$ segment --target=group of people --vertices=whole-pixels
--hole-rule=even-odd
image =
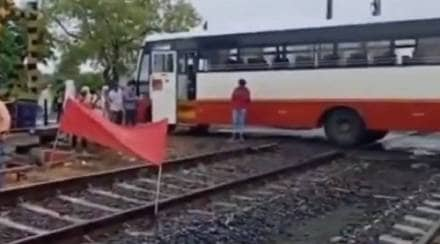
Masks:
[[[58,96],[57,102],[58,110],[61,111],[57,114],[62,114],[62,111],[65,106],[68,99],[75,99],[91,109],[95,110],[114,123],[120,125],[131,126],[135,126],[137,122],[138,101],[140,100],[136,93],[135,83],[132,81],[128,82],[126,86],[113,85],[112,88],[106,85],[101,88],[100,94],[84,85],[80,90],[80,92],[76,94],[72,81],[66,81],[65,87],[64,96]],[[72,147],[77,148],[79,140],[80,142],[81,149],[85,152],[88,145],[86,140],[83,138],[77,138],[76,136],[72,136]]]
[[[83,87],[78,95],[76,95],[73,80],[66,83],[65,96],[58,96],[57,102],[58,109],[62,109],[68,99],[77,99],[93,109],[99,110],[102,114],[113,122],[120,125],[124,124],[128,126],[135,126],[137,118],[137,108],[139,98],[136,96],[135,83],[130,81],[126,87],[122,87],[115,85],[111,89],[107,86],[103,86],[100,95],[87,87]],[[244,140],[244,130],[248,111],[251,101],[251,94],[249,90],[246,86],[246,81],[240,78],[238,86],[234,90],[231,97],[233,130],[232,140]],[[5,167],[4,162],[5,162],[4,141],[5,135],[10,130],[11,124],[11,117],[5,104],[0,100],[0,170]],[[81,145],[84,151],[87,146],[87,140],[81,139]],[[73,135],[72,143],[75,148],[79,139]],[[0,186],[2,188],[4,176],[0,173]]]
[[[135,83],[131,81],[125,86],[114,85],[110,87],[106,85],[102,87],[100,94],[86,86],[83,86],[78,94],[74,92],[69,92],[69,85],[67,82],[63,97],[60,93],[57,99],[57,103],[58,111],[62,111],[68,99],[75,99],[84,104],[88,107],[94,109],[113,122],[119,125],[135,126],[137,121],[137,111],[139,98],[136,93]],[[58,113],[62,115],[62,112]]]

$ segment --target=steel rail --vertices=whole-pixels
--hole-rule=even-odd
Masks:
[[[132,166],[124,168],[106,171],[82,176],[63,179],[23,186],[2,190],[0,192],[0,204],[5,205],[15,203],[17,200],[22,199],[30,200],[39,199],[55,194],[61,189],[65,193],[70,192],[82,187],[86,187],[91,184],[99,184],[110,183],[117,179],[128,179],[131,177],[137,176],[142,170],[158,168],[157,166],[149,164]],[[198,163],[203,160],[212,160],[234,156],[238,154],[256,152],[270,150],[276,148],[278,144],[273,143],[254,146],[245,146],[237,148],[217,151],[184,157],[174,160],[168,160],[163,165],[164,169],[179,166],[189,166],[193,164]]]
[[[154,218],[154,203],[148,203],[148,204],[128,210],[117,213],[100,218],[88,221],[84,223],[73,225],[46,233],[29,237],[9,243],[12,244],[40,244],[59,243],[62,241],[71,241],[76,238],[80,238],[84,235],[102,229],[109,228],[115,225],[120,224],[125,221],[138,218],[144,216]],[[193,200],[198,199],[213,193],[218,193],[249,183],[258,181],[293,171],[300,171],[319,166],[344,156],[344,153],[337,150],[317,155],[307,160],[303,160],[296,164],[278,167],[269,171],[248,176],[240,179],[201,189],[179,196],[160,201],[159,206],[162,210],[182,204]]]

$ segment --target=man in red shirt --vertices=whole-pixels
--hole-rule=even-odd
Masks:
[[[234,89],[231,100],[232,106],[233,134],[231,140],[236,140],[238,139],[242,141],[244,140],[244,130],[246,122],[246,118],[248,109],[251,102],[251,97],[249,89],[246,86],[246,82],[244,79],[240,79],[238,83],[240,84]]]

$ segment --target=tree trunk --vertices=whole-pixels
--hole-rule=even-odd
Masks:
[[[103,78],[104,80],[107,85],[112,85],[112,81],[111,77],[110,72],[111,71],[109,66],[106,66],[104,69],[103,74],[102,72]]]
[[[115,84],[119,84],[120,75],[119,71],[120,53],[120,48],[118,43],[116,42],[114,42],[112,46],[112,51],[113,53],[111,63],[112,71],[111,73],[113,81]]]

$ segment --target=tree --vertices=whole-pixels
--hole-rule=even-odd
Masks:
[[[5,28],[0,29],[0,81],[2,85],[6,84],[13,78],[17,78],[19,74],[16,66],[22,62],[22,58],[25,54],[25,37],[23,32],[13,24],[9,23],[5,25]]]
[[[119,80],[119,76],[129,71],[136,58],[136,54],[140,47],[145,36],[151,33],[185,31],[199,24],[200,19],[192,5],[185,0],[63,0],[52,0],[45,6],[48,15],[55,27],[56,41],[63,52],[61,67],[66,64],[78,65],[87,62],[100,69],[106,82],[114,82]]]
[[[8,94],[11,94],[12,89],[14,94],[27,94],[30,90],[28,86],[28,76],[25,64],[26,57],[30,54],[28,52],[29,46],[27,29],[29,23],[26,17],[29,16],[27,10],[21,10],[15,9],[12,5],[11,9],[14,14],[11,14],[2,20],[0,27],[0,83],[4,88],[6,85]],[[37,29],[38,41],[34,44],[37,49],[36,54],[37,60],[44,63],[46,59],[53,55],[51,51],[52,46],[52,38],[48,35],[46,18],[37,18],[36,23]],[[4,6],[5,2],[0,1],[0,6]],[[19,14],[23,11],[23,14]]]

